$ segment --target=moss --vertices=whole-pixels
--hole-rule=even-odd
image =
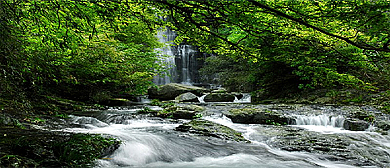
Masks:
[[[54,145],[56,150],[55,149],[55,154],[58,155],[59,160],[63,163],[70,166],[79,167],[83,167],[90,164],[96,159],[100,158],[102,153],[108,148],[114,145],[118,145],[120,143],[114,139],[110,138],[105,138],[101,136],[97,135],[81,134],[77,134],[69,138],[71,139],[64,143],[58,143]]]
[[[230,113],[234,115],[243,114],[253,114],[258,112],[258,110],[256,109],[249,108],[245,108],[243,109],[234,109],[230,110]]]
[[[191,122],[184,124],[184,127],[190,127],[190,132],[201,134],[206,136],[210,136],[224,139],[229,140],[231,140],[239,142],[243,141],[247,142],[247,141],[242,135],[242,134],[226,126],[209,121],[200,119],[195,119],[197,120],[192,120]]]
[[[99,135],[79,134],[73,134],[57,132],[53,132],[40,130],[23,130],[16,128],[8,128],[4,127],[0,129],[0,136],[2,137],[0,140],[0,167],[85,167],[92,164],[95,159],[108,154],[118,147],[120,142],[111,138],[105,138]]]

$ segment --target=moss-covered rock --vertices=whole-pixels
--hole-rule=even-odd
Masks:
[[[179,126],[174,130],[185,132],[187,132],[199,134],[205,136],[209,136],[218,138],[231,141],[244,142],[248,142],[242,135],[242,134],[228,127],[209,121],[201,119],[195,119],[197,120],[193,120],[190,122]]]
[[[188,105],[180,106],[172,105],[174,106],[169,106],[160,111],[158,111],[156,115],[159,117],[165,118],[184,119],[188,119],[201,118],[199,117],[203,115],[202,114],[201,112],[205,110],[204,107],[199,106],[195,105]]]
[[[148,94],[150,99],[169,100],[173,100],[178,96],[181,94],[189,92],[194,94],[198,96],[200,96],[204,93],[208,91],[207,89],[199,87],[186,85],[175,83],[171,83],[169,84],[160,86],[157,88],[151,88],[148,90]]]
[[[356,131],[363,131],[367,129],[370,125],[368,122],[362,120],[349,118],[344,121],[344,123],[343,128],[347,130]]]
[[[186,93],[184,93],[176,97],[175,100],[177,102],[198,102],[199,104],[199,100],[198,98],[195,94],[188,92]]]
[[[381,129],[385,131],[386,131],[390,130],[390,121],[382,121],[384,120],[376,122],[376,126]]]
[[[277,111],[273,111],[266,109],[259,109],[246,108],[242,109],[231,109],[227,115],[232,121],[236,123],[253,124],[263,124],[276,125],[280,125],[295,124],[295,118],[290,117],[292,116],[287,116],[282,113]]]
[[[111,138],[105,138],[99,135],[79,134],[57,132],[40,130],[32,130],[6,127],[2,127],[0,130],[0,167],[84,167],[89,165],[96,159],[112,152],[119,146],[119,142]]]

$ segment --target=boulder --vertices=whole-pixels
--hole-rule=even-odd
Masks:
[[[201,119],[197,119],[187,123],[186,123],[175,128],[176,131],[188,132],[192,133],[201,134],[199,135],[214,137],[226,140],[233,141],[242,142],[240,141],[248,142],[242,135],[242,134],[226,126],[206,120]]]
[[[379,128],[380,128],[385,131],[386,131],[390,130],[390,122],[388,121],[382,121],[384,120],[376,122],[376,126]]]
[[[186,85],[175,83],[171,83],[169,84],[160,86],[157,88],[153,87],[148,90],[148,94],[150,99],[169,100],[173,100],[178,96],[184,93],[190,92],[198,96],[200,96],[204,93],[208,91],[207,89],[199,87]]]
[[[205,108],[201,106],[190,104],[191,105],[186,105],[179,107],[182,109],[193,111],[197,112],[201,112],[205,110]]]
[[[356,131],[363,131],[367,129],[370,125],[369,123],[363,120],[361,120],[353,118],[349,118],[344,120],[343,128],[347,130]]]
[[[175,101],[180,102],[198,102],[198,103],[200,102],[198,98],[199,97],[194,94],[190,92],[186,92],[188,93],[184,93],[180,95],[175,98]]]
[[[280,112],[268,110],[269,109],[259,109],[246,108],[242,109],[233,109],[229,111],[230,112],[226,114],[228,118],[230,118],[234,123],[253,124],[261,124],[276,125],[280,125],[295,124],[295,118],[288,116],[287,116]]]
[[[196,112],[194,111],[179,109],[175,111],[172,114],[172,118],[177,119],[192,119],[196,116]]]
[[[233,94],[225,93],[211,93],[209,94],[204,97],[204,101],[207,102],[233,102],[235,100],[235,96]]]
[[[204,111],[204,107],[199,106],[195,105],[187,105],[185,106],[176,106],[168,107],[161,111],[157,113],[157,116],[160,117],[166,118],[183,119],[192,119],[201,117],[201,113],[200,112]]]

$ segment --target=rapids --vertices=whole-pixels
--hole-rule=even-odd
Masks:
[[[60,131],[76,132],[111,135],[122,141],[121,146],[112,154],[96,161],[96,167],[271,167],[279,168],[288,167],[390,167],[390,136],[382,135],[372,131],[351,131],[343,130],[342,123],[344,119],[343,114],[347,108],[324,106],[307,106],[301,105],[297,106],[273,105],[227,104],[212,104],[202,104],[205,108],[202,119],[207,120],[227,126],[241,133],[251,143],[225,141],[217,138],[202,136],[186,132],[174,131],[176,127],[191,120],[164,119],[143,114],[136,113],[147,105],[142,105],[109,109],[95,112],[87,116],[73,116],[67,121],[73,125]],[[260,106],[284,111],[297,118],[297,125],[280,126],[253,124],[240,124],[234,123],[224,115],[230,109],[247,107],[256,108]],[[147,106],[151,108],[160,109],[154,106]]]

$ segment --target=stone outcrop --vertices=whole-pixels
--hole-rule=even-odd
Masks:
[[[190,92],[186,92],[188,93],[184,93],[176,97],[175,100],[177,102],[198,102],[198,103],[200,102],[198,98],[199,97],[194,94]]]
[[[390,130],[390,122],[388,121],[378,121],[377,123],[376,121],[376,126],[381,129],[385,131],[386,131]]]
[[[185,132],[195,133],[200,135],[214,137],[226,140],[232,141],[236,141],[240,142],[243,141],[247,141],[240,133],[230,128],[223,125],[219,124],[209,121],[201,119],[192,120],[192,121],[179,126],[174,130]]]
[[[207,102],[233,102],[235,99],[235,95],[228,93],[211,93],[209,94],[204,97],[204,101]]]
[[[295,124],[295,118],[291,117],[292,116],[287,116],[282,113],[277,111],[273,111],[266,109],[257,109],[246,108],[242,109],[234,109],[230,110],[228,114],[226,114],[234,123],[253,124],[263,124],[276,125],[280,125]]]
[[[200,96],[204,93],[208,91],[207,89],[199,87],[186,85],[175,83],[171,83],[169,84],[164,85],[157,87],[159,88],[151,88],[148,90],[148,94],[150,99],[170,100],[173,100],[178,96],[184,93],[190,92],[191,93],[195,94],[196,96]]]
[[[165,118],[184,119],[192,119],[200,117],[201,112],[204,111],[204,108],[200,106],[194,105],[188,105],[184,106],[176,106],[168,107],[157,113],[157,116]]]
[[[343,125],[344,129],[354,131],[363,131],[367,129],[370,125],[369,123],[363,120],[349,118],[345,120]]]

